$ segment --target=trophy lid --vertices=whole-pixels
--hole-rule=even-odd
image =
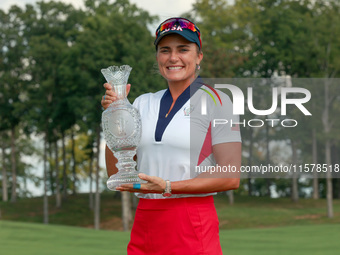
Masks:
[[[131,71],[133,69],[128,65],[123,65],[121,66],[111,66],[107,68],[103,69],[101,69],[101,71],[105,78],[108,83],[112,85],[126,85]]]

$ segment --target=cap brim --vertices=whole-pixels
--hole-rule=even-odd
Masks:
[[[200,49],[200,45],[199,41],[197,37],[198,36],[193,33],[195,32],[190,32],[185,30],[181,31],[171,31],[171,30],[161,35],[155,40],[154,44],[157,48],[157,46],[161,39],[170,34],[176,34],[180,35],[184,38],[189,41],[197,44]]]

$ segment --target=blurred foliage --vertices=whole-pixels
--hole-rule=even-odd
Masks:
[[[129,64],[133,68],[129,81],[132,85],[129,97],[131,102],[141,94],[166,88],[166,81],[157,73],[153,35],[147,28],[159,19],[126,0],[85,0],[83,9],[77,9],[70,5],[59,2],[39,2],[34,5],[28,4],[23,8],[14,5],[6,12],[0,9],[0,133],[0,142],[4,148],[0,165],[10,177],[14,162],[17,175],[38,182],[37,177],[29,170],[32,166],[23,163],[23,157],[32,155],[43,156],[41,143],[32,150],[32,137],[43,136],[47,143],[51,188],[56,177],[54,160],[55,150],[53,144],[57,143],[61,165],[70,180],[71,162],[75,162],[77,175],[85,179],[90,170],[89,164],[94,164],[94,155],[102,111],[100,101],[104,93],[102,85],[105,81],[99,69],[114,65]],[[201,71],[202,77],[219,78],[223,77],[258,78],[289,77],[303,78],[339,78],[340,62],[338,57],[340,52],[340,2],[335,0],[320,1],[304,0],[299,1],[283,0],[236,0],[232,5],[225,0],[196,0],[191,11],[182,15],[195,21],[201,30],[204,56]],[[290,154],[290,140],[297,141],[298,162],[311,162],[312,148],[311,136],[313,129],[317,132],[318,161],[322,162],[325,156],[323,139],[332,138],[333,163],[339,163],[339,118],[339,86],[333,86],[330,92],[334,97],[328,106],[332,117],[332,130],[325,134],[320,121],[324,108],[322,88],[309,88],[317,104],[308,106],[313,110],[313,122],[292,111],[288,117],[298,119],[303,125],[284,131],[278,126],[266,130],[262,128],[257,129],[243,128],[243,164],[264,164],[281,162],[277,157],[281,145],[285,142],[284,154]],[[250,194],[260,196],[268,194],[269,187],[281,196],[290,196],[290,183],[286,180],[253,180],[248,183],[244,181],[238,193],[245,193],[253,185]],[[271,106],[271,97],[264,93],[261,86],[254,85],[256,108]],[[300,181],[300,194],[304,197],[311,184]],[[340,186],[334,179],[335,188],[334,195],[340,196]],[[75,148],[69,147],[73,138],[76,144]],[[285,164],[291,160],[290,156],[285,155]],[[320,186],[320,194],[325,196],[324,188]],[[15,138],[14,147],[10,140],[11,136]],[[281,86],[273,82],[270,87]],[[16,156],[9,159],[12,154]]]

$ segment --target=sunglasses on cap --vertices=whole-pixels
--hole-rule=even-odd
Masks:
[[[194,23],[187,19],[183,18],[171,18],[164,21],[164,22],[160,24],[156,31],[156,37],[157,39],[162,32],[166,32],[170,30],[176,26],[180,26],[182,29],[186,29],[198,34],[200,45],[202,45],[201,39],[200,36],[200,31],[196,25]]]

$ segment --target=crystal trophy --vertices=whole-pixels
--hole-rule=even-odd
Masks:
[[[137,109],[131,105],[126,96],[126,85],[132,68],[126,64],[122,66],[111,66],[101,71],[107,82],[111,85],[113,90],[117,95],[117,100],[112,103],[102,114],[102,126],[106,142],[108,147],[114,154],[118,161],[116,165],[118,169],[117,173],[109,177],[107,181],[107,186],[110,190],[114,190],[122,184],[147,183],[138,177],[138,173],[136,169],[136,162],[132,159],[136,153],[136,149],[140,141],[141,135],[141,118]]]

